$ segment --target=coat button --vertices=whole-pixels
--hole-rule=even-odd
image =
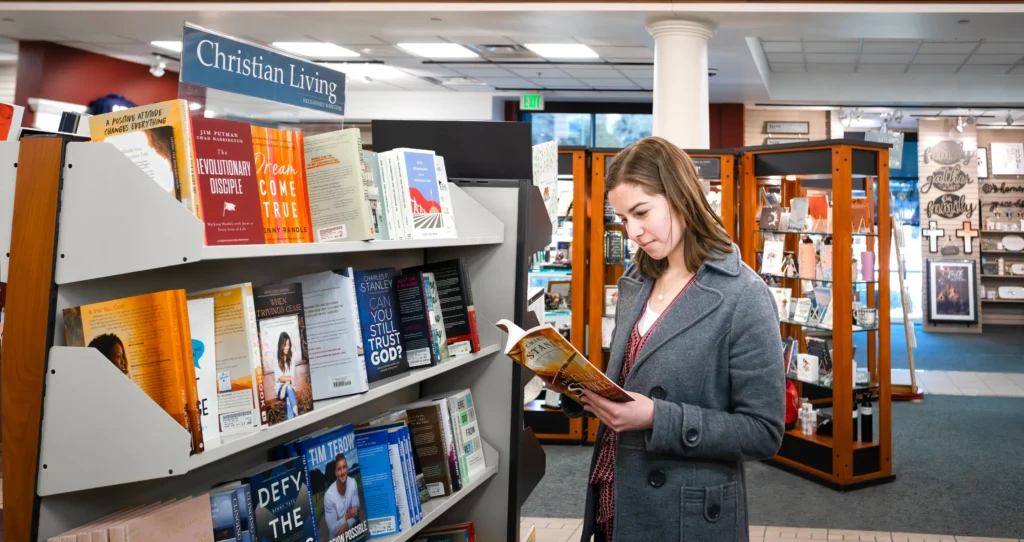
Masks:
[[[708,517],[713,520],[717,519],[721,515],[721,510],[720,506],[716,504],[712,504],[708,509]]]
[[[655,488],[659,488],[663,486],[666,480],[666,476],[664,471],[660,470],[651,471],[648,477],[648,481],[649,485]]]
[[[650,396],[653,399],[664,400],[666,396],[666,392],[664,388],[660,386],[656,386],[651,389]]]
[[[687,430],[685,434],[685,438],[687,442],[692,444],[697,442],[699,434],[696,429],[690,428],[692,429]]]

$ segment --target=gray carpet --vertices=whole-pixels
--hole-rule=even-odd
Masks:
[[[939,396],[930,396],[922,403],[895,403],[893,410],[893,458],[897,479],[894,483],[842,494],[761,463],[748,465],[750,524],[766,525],[1024,538],[1024,464],[1020,458],[1024,445],[1024,399]],[[591,447],[578,446],[545,446],[548,473],[522,509],[522,516],[581,518]],[[805,510],[807,502],[814,504],[814,510]]]
[[[1024,331],[1018,326],[985,325],[983,334],[924,333],[919,323],[916,327],[918,346],[914,351],[915,367],[919,370],[939,370],[993,372],[1024,372]],[[891,362],[894,369],[909,369],[904,329],[903,325],[893,325],[891,333]],[[854,333],[854,344],[858,350],[855,359],[860,360],[860,367],[866,366],[866,333]]]

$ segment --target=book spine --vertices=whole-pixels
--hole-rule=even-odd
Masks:
[[[401,429],[402,443],[404,449],[406,473],[408,477],[411,496],[417,515],[417,523],[423,519],[422,504],[415,468],[414,455],[412,449],[411,435],[407,425]]]
[[[409,172],[406,165],[404,151],[398,151],[397,155],[398,159],[398,166],[400,182],[400,190],[402,211],[401,216],[407,233],[408,239],[413,239],[416,231],[413,221],[412,202],[409,180]]]
[[[460,413],[457,406],[458,400],[458,396],[453,396],[446,399],[453,426],[453,431],[456,449],[456,455],[459,467],[460,479],[463,486],[470,483],[469,471],[466,459],[465,444],[459,420]]]
[[[390,221],[389,226],[394,233],[391,238],[395,240],[404,240],[405,238],[401,217],[401,208],[399,204],[399,196],[396,178],[394,151],[390,151],[380,155],[381,161],[381,169],[385,174],[384,178],[389,208],[388,218]]]
[[[401,456],[397,439],[397,434],[389,431],[388,436],[389,439],[388,448],[392,478],[394,489],[394,495],[399,515],[399,531],[408,529],[413,525],[409,501],[405,486],[405,480],[402,470]]]
[[[408,467],[408,459],[405,439],[407,435],[407,427],[403,424],[400,428],[396,429],[392,434],[399,453],[398,461],[399,470],[402,477],[405,493],[405,497],[409,504],[411,525],[415,525],[420,521],[419,512],[414,500],[415,489],[413,484],[413,480],[410,479]]]
[[[459,258],[458,269],[460,286],[463,291],[464,300],[468,316],[470,328],[472,351],[479,352],[481,348],[472,289],[472,283],[466,266],[466,262],[464,258]]]
[[[360,129],[354,128],[355,153],[358,158],[358,169],[360,184],[360,192],[363,196],[361,204],[362,226],[362,230],[360,233],[368,239],[374,239],[377,232],[374,226],[374,213],[371,189],[373,181],[369,172],[362,149],[362,141]]]
[[[269,424],[266,396],[262,385],[263,381],[262,352],[259,339],[254,299],[252,294],[251,287],[247,286],[244,295],[244,305],[246,313],[246,333],[249,340],[249,352],[251,367],[253,399],[256,427],[265,427]]]
[[[195,166],[195,155],[193,145],[194,140],[191,119],[191,112],[187,102],[181,99],[181,124],[185,142],[184,148],[187,164],[187,179],[183,180],[187,185],[186,191],[191,208],[190,209],[197,218],[203,220],[200,191],[198,184],[197,172]]]
[[[380,159],[379,154],[368,151],[363,151],[363,157],[369,164],[369,173],[372,177],[372,181],[376,192],[377,204],[376,209],[378,230],[375,235],[376,240],[387,240],[391,238],[390,227],[388,220],[388,210],[386,200],[386,194],[383,185],[383,175],[380,165]]]
[[[193,351],[190,325],[188,317],[187,300],[184,290],[174,290],[172,294],[176,308],[180,329],[179,342],[182,354],[180,361],[183,372],[187,403],[186,414],[189,418],[193,437],[193,448],[196,454],[202,452],[205,448],[203,440],[201,413],[201,407],[195,371],[195,363]]]
[[[461,472],[459,468],[458,453],[455,442],[454,427],[448,402],[445,398],[435,403],[438,407],[441,413],[441,420],[443,424],[443,434],[446,452],[446,456],[450,472],[453,492],[462,489],[461,476]]]
[[[169,311],[169,331],[174,340],[170,341],[172,358],[171,363],[176,364],[175,368],[172,372],[174,381],[173,388],[181,406],[182,426],[189,432],[191,439],[192,454],[197,453],[201,450],[196,445],[196,436],[195,429],[192,425],[192,420],[187,382],[183,356],[181,338],[183,331],[177,299],[174,291],[167,291],[161,296]]]
[[[396,211],[395,216],[395,221],[401,234],[401,239],[406,240],[411,238],[411,234],[406,227],[404,217],[404,205],[405,199],[402,192],[401,175],[399,164],[400,162],[400,157],[397,151],[392,151],[389,155],[389,166],[392,172],[392,187],[395,206]]]

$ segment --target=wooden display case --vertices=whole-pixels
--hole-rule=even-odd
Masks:
[[[832,228],[820,223],[821,235],[832,238],[832,280],[812,282],[831,284],[832,320],[831,327],[780,322],[782,336],[797,338],[803,353],[807,335],[832,336],[832,386],[796,382],[801,397],[807,397],[818,407],[833,407],[833,434],[844,436],[803,435],[799,426],[786,432],[781,449],[770,462],[835,489],[848,490],[895,480],[892,473],[889,256],[891,230],[890,225],[887,145],[853,140],[830,140],[814,142],[743,148],[740,204],[741,250],[744,261],[759,272],[758,255],[764,235],[785,236],[785,251],[795,251],[806,231],[759,230],[755,220],[760,210],[759,192],[762,186],[774,186],[781,194],[783,208],[795,197],[804,196],[808,189],[831,193]],[[870,392],[878,403],[874,415],[878,422],[871,441],[852,440],[854,396]],[[863,191],[869,202],[873,201],[877,182],[877,225],[869,232],[856,232],[853,222],[853,191]],[[879,272],[873,281],[859,280],[852,271],[854,237],[865,238],[867,250],[875,252]],[[866,358],[871,384],[855,389],[853,378],[853,332],[867,333],[867,352],[859,355]],[[855,328],[852,308],[857,289],[866,295],[866,307],[878,309],[876,327]],[[789,286],[798,292],[800,279],[780,277],[783,287]],[[874,220],[874,210],[869,203],[866,210]]]

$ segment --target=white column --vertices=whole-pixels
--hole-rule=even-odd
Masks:
[[[715,25],[709,22],[676,18],[657,17],[648,20],[647,29],[655,40],[653,115],[653,135],[662,137],[683,148],[694,149],[708,149],[710,144],[709,126],[708,67],[708,42],[715,32]]]

